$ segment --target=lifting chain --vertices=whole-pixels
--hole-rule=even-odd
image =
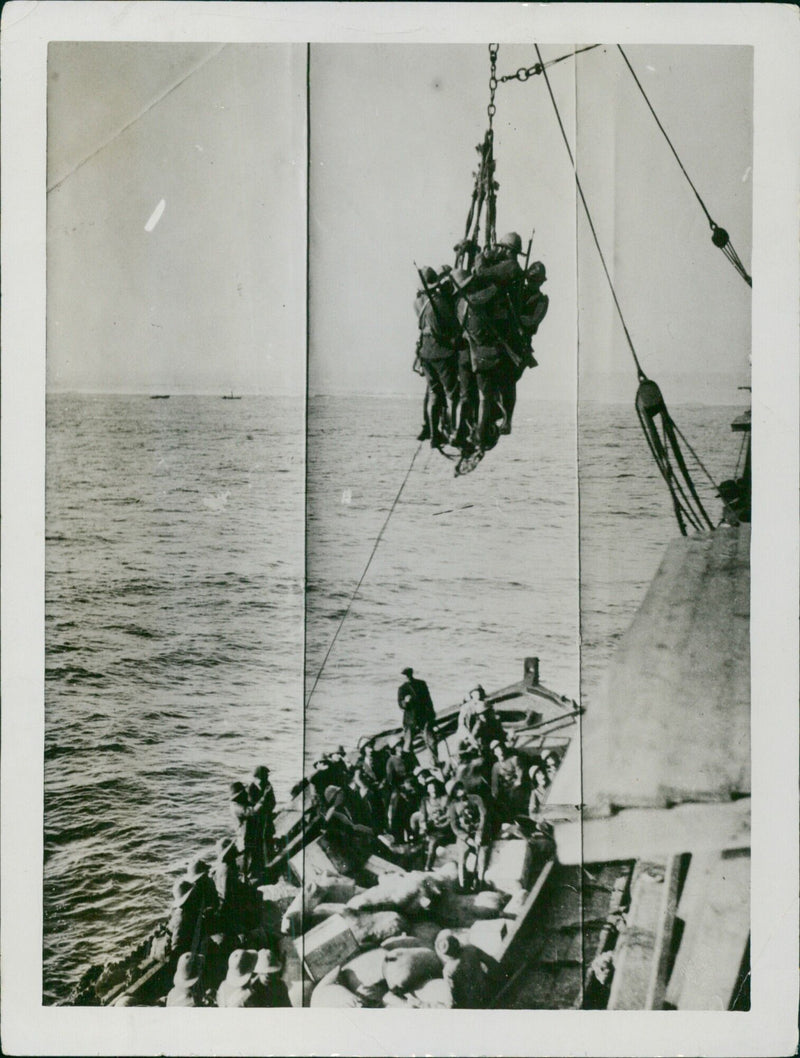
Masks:
[[[489,131],[492,132],[493,118],[496,112],[495,98],[495,94],[498,84],[498,80],[496,74],[496,66],[499,44],[489,44],[490,68],[489,89],[490,87],[490,100],[487,108],[487,112],[489,121]]]

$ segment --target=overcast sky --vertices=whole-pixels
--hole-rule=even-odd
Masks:
[[[50,388],[149,391],[303,392],[306,348],[306,48],[299,45],[51,44],[49,57],[48,380]],[[420,380],[410,370],[416,337],[414,265],[452,263],[452,245],[463,233],[479,143],[486,127],[489,63],[484,45],[312,45],[310,61],[309,338],[309,385],[312,392],[419,392]],[[577,139],[580,176],[643,368],[674,398],[737,402],[736,386],[748,382],[750,290],[710,242],[709,226],[615,47],[605,46],[550,68],[551,81],[570,139]],[[499,85],[495,117],[499,232],[516,228],[526,242],[535,227],[533,256],[546,262],[551,307],[534,345],[540,365],[521,385],[522,397],[573,398],[579,362],[583,394],[625,400],[636,383],[631,361],[584,218],[577,214],[574,179],[542,76]],[[752,57],[750,48],[631,46],[625,49],[713,218],[728,229],[747,267],[751,261]],[[533,45],[500,45],[500,76],[537,61]],[[545,61],[570,50],[570,44],[543,47]]]
[[[48,195],[48,384],[50,388],[166,392],[302,392],[305,377],[306,49],[301,45],[199,45],[136,43],[55,43],[49,46]],[[164,208],[151,231],[146,227],[163,199]]]

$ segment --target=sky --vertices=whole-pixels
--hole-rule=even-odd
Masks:
[[[49,390],[302,393],[305,377],[305,323],[306,51],[305,46],[117,43],[51,43],[48,56],[48,129],[47,362]]]
[[[463,233],[488,100],[489,53],[485,45],[351,44],[311,45],[307,102],[305,46],[76,43],[50,45],[48,152],[48,388],[158,392],[304,392],[308,319],[308,387],[312,393],[419,393],[421,382],[411,369],[416,338],[414,265],[453,263],[452,246]],[[581,180],[631,334],[644,369],[673,399],[736,403],[749,378],[750,290],[711,243],[709,226],[615,47],[603,46],[547,70],[577,159]],[[585,219],[578,209],[574,180],[544,80],[538,76],[498,85],[495,130],[499,233],[516,229],[547,267],[550,310],[534,343],[540,366],[520,385],[520,398],[575,398],[578,375],[583,398],[627,400],[635,386],[635,371]],[[626,51],[710,213],[729,233],[747,268],[750,260],[752,148],[752,49],[716,46],[628,46]],[[533,44],[499,46],[499,76],[537,62]],[[542,47],[545,61],[572,50],[568,44]]]

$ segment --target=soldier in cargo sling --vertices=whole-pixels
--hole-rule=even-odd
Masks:
[[[416,296],[414,306],[418,317],[419,333],[417,352],[420,367],[427,380],[425,403],[425,420],[419,440],[430,439],[434,448],[453,440],[458,384],[457,348],[459,333],[448,270],[444,270],[439,277],[432,267],[425,267],[419,271],[421,287]]]
[[[419,272],[422,287],[414,303],[421,329],[416,352],[420,371],[426,375],[425,422],[418,439],[430,439],[431,445],[458,461],[456,473],[469,472],[502,435],[510,433],[518,383],[526,367],[536,367],[531,341],[548,309],[549,299],[540,291],[547,272],[539,260],[528,266],[533,236],[529,242],[523,267],[517,262],[523,251],[520,235],[512,231],[478,252],[477,244],[468,240],[456,245],[457,260],[464,265],[475,258],[473,268],[443,266],[438,275],[430,266]],[[447,443],[457,450],[452,456],[443,449]]]

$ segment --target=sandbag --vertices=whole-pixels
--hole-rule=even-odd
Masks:
[[[338,981],[370,1005],[378,1005],[387,988],[383,970],[386,952],[379,947],[361,953],[344,965],[340,971]]]
[[[388,939],[381,943],[381,947],[385,950],[395,950],[403,948],[410,948],[429,947],[433,948],[432,944],[428,945],[423,943],[414,935],[403,934]]]
[[[437,955],[429,948],[403,948],[385,953],[383,973],[386,983],[392,991],[404,993],[413,990],[433,977],[441,975],[441,964]]]
[[[310,1007],[312,995],[314,991],[314,985],[309,979],[295,981],[289,986],[288,991],[290,1001],[292,1008]]]
[[[308,881],[297,893],[295,897],[284,912],[281,923],[281,932],[285,935],[300,936],[310,925],[310,916],[316,906],[322,902],[323,896],[321,889],[315,881]]]
[[[395,911],[372,911],[364,910],[356,911],[345,909],[341,916],[347,924],[361,947],[378,945],[388,938],[402,933],[406,931],[406,922],[400,914]]]
[[[268,901],[275,904],[280,910],[282,914],[301,891],[300,887],[291,884],[282,877],[275,884],[263,885],[257,887],[264,901]]]
[[[462,894],[451,892],[443,893],[436,904],[436,918],[445,927],[468,927],[477,919],[495,919],[509,898],[507,893],[486,891],[476,894]]]
[[[455,859],[439,857],[437,856],[436,864],[431,874],[445,889],[454,889],[458,883],[458,867]]]
[[[435,945],[435,941],[436,937],[443,927],[441,923],[437,921],[429,919],[418,919],[410,924],[409,931],[417,941],[419,947],[427,947],[433,950]]]
[[[489,890],[485,890],[474,895],[474,906],[477,913],[484,917],[496,917],[503,908],[509,902],[509,897],[507,893]]]
[[[318,985],[313,991],[310,1004],[311,1008],[361,1008],[363,1004],[359,997],[343,986],[338,984],[330,984],[326,985]]]
[[[345,903],[362,890],[351,878],[337,874],[335,875],[318,875],[314,880],[319,888],[322,900],[326,902]]]
[[[435,977],[415,989],[412,994],[422,1008],[441,1009],[448,1009],[452,1007],[452,998],[449,984],[441,977]]]
[[[294,898],[285,911],[281,923],[281,933],[298,936],[311,926],[310,917],[320,905],[336,903],[343,905],[359,893],[360,889],[353,880],[329,873],[320,874],[305,883],[302,889],[297,890]],[[328,915],[336,912],[328,911]]]
[[[374,909],[392,909],[411,915],[427,910],[442,891],[442,884],[424,871],[414,871],[403,874],[384,875],[378,885],[365,890],[348,901],[347,905],[351,910]]]
[[[317,905],[313,911],[313,917],[315,922],[322,920],[336,914],[342,914],[346,909],[346,905],[342,903],[325,902]]]

